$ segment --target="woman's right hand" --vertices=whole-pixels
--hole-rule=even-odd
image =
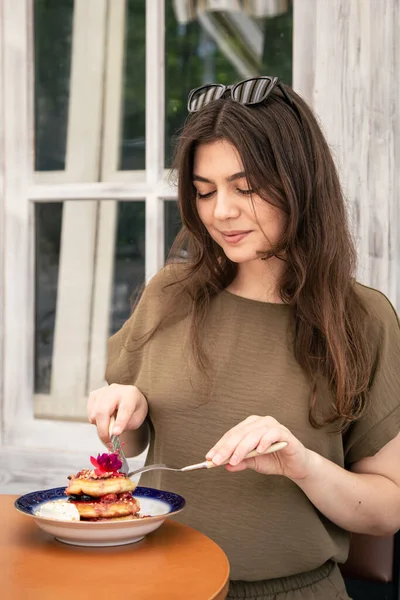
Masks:
[[[100,388],[91,392],[88,401],[87,410],[89,421],[96,425],[99,437],[106,444],[110,443],[109,430],[110,419],[112,415],[116,414],[115,424],[111,433],[114,435],[119,435],[126,430],[136,430],[143,424],[148,412],[148,404],[146,398],[137,387],[129,385],[114,384]]]

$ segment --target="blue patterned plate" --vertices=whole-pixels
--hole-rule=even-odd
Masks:
[[[133,495],[139,502],[141,507],[140,514],[145,515],[141,518],[91,522],[83,521],[61,520],[63,515],[52,517],[41,515],[41,511],[50,504],[62,509],[67,501],[64,487],[32,492],[22,496],[15,501],[15,506],[17,510],[28,516],[33,517],[37,525],[60,541],[74,545],[87,546],[110,546],[128,544],[138,541],[161,525],[167,517],[174,515],[183,510],[185,503],[184,498],[174,493],[139,486],[134,490]]]

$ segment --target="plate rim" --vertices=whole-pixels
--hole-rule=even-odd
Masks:
[[[129,519],[117,521],[83,521],[85,520],[74,521],[55,519],[48,517],[43,517],[27,512],[18,506],[18,502],[22,499],[32,494],[48,493],[64,491],[68,486],[61,486],[42,490],[35,490],[19,496],[14,502],[14,506],[17,511],[25,516],[32,518],[41,522],[46,522],[62,524],[67,524],[79,527],[81,526],[88,527],[103,527],[113,525],[118,527],[149,522],[149,521],[154,520],[166,519],[181,512],[186,507],[186,501],[184,497],[177,493],[145,486],[137,486],[133,492],[134,497],[137,490],[139,491],[138,498],[147,496],[139,494],[142,490],[156,493],[157,494],[171,494],[177,498],[180,503],[179,508],[167,513],[159,515],[141,517],[140,519]],[[167,501],[160,498],[153,498],[167,503]],[[59,497],[57,499],[63,499]]]

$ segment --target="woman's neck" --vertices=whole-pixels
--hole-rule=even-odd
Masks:
[[[280,292],[280,280],[285,267],[285,263],[275,257],[267,260],[258,259],[244,263],[238,264],[238,272],[232,283],[227,287],[227,291],[232,293],[249,299],[273,303],[282,303]]]

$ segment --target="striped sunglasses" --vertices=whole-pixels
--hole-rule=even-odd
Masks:
[[[208,84],[192,90],[189,94],[187,107],[188,113],[195,113],[211,102],[225,97],[228,91],[230,91],[231,98],[235,101],[247,106],[258,104],[267,99],[276,86],[282,93],[285,100],[300,117],[297,108],[283,86],[278,77],[264,76],[259,77],[251,78],[239,82],[233,85],[226,86],[221,84]]]

